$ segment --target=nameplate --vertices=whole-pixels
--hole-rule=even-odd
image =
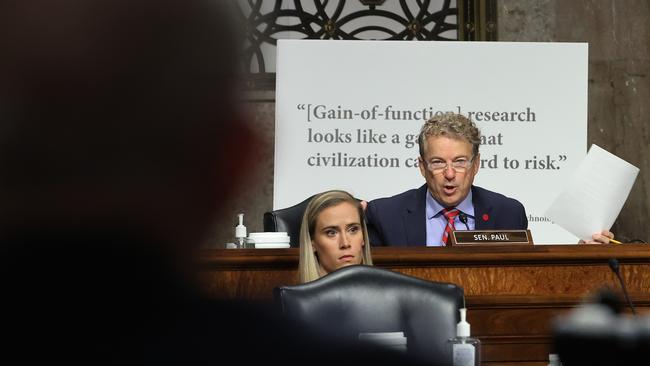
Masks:
[[[452,246],[471,245],[509,244],[533,245],[533,241],[529,229],[524,230],[486,230],[454,231],[452,232],[450,237]]]

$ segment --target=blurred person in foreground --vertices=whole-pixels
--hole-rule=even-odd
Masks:
[[[237,63],[236,41],[228,22],[235,17],[223,12],[219,1],[183,0],[89,0],[33,1],[0,1],[0,261],[3,310],[0,320],[4,341],[0,359],[26,364],[55,363],[92,365],[215,364],[229,359],[239,363],[326,364],[359,364],[360,359],[398,364],[391,354],[363,352],[287,327],[271,313],[272,307],[246,302],[223,302],[203,297],[195,283],[197,250],[218,216],[220,207],[235,191],[253,162],[249,151],[260,141],[239,119],[233,74]]]
[[[642,313],[637,315],[635,309],[626,309],[624,296],[606,286],[588,295],[584,301],[566,312],[553,318],[551,324],[554,352],[558,354],[562,365],[566,366],[583,365],[626,365],[647,364],[650,360],[650,317]],[[632,302],[627,305],[633,307]]]
[[[410,190],[388,198],[381,198],[368,202],[366,212],[371,243],[374,246],[449,246],[449,230],[520,230],[527,229],[528,223],[524,206],[517,200],[474,185],[474,179],[480,168],[480,155],[479,150],[481,139],[480,131],[473,121],[463,115],[455,113],[448,113],[433,117],[422,125],[418,138],[419,152],[419,170],[426,183],[419,188]],[[590,243],[608,243],[613,234],[606,230],[594,234]]]
[[[210,329],[207,309],[192,282],[196,250],[215,221],[220,204],[232,194],[243,177],[243,167],[251,162],[240,141],[257,141],[238,117],[233,71],[237,58],[227,19],[212,1],[162,1],[89,0],[35,1],[0,2],[0,135],[0,250],[3,296],[2,330],[12,340],[5,346],[26,364],[42,359],[76,364],[172,363],[212,356],[201,342],[216,337],[218,329]]]
[[[303,283],[312,281],[345,266],[356,264],[372,265],[372,260],[364,212],[359,201],[347,192],[338,190],[331,190],[319,194],[312,198],[306,208],[302,219],[300,237],[299,282]]]

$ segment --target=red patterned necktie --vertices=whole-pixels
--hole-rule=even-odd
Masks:
[[[454,222],[455,218],[460,212],[458,209],[454,208],[448,209],[450,208],[446,208],[442,210],[444,217],[446,217],[448,221],[443,234],[442,241],[443,245],[447,246],[449,237],[451,231],[455,230]]]

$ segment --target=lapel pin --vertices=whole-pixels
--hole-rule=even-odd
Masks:
[[[489,215],[487,214],[483,214],[482,217],[483,221],[488,221],[489,219]]]

